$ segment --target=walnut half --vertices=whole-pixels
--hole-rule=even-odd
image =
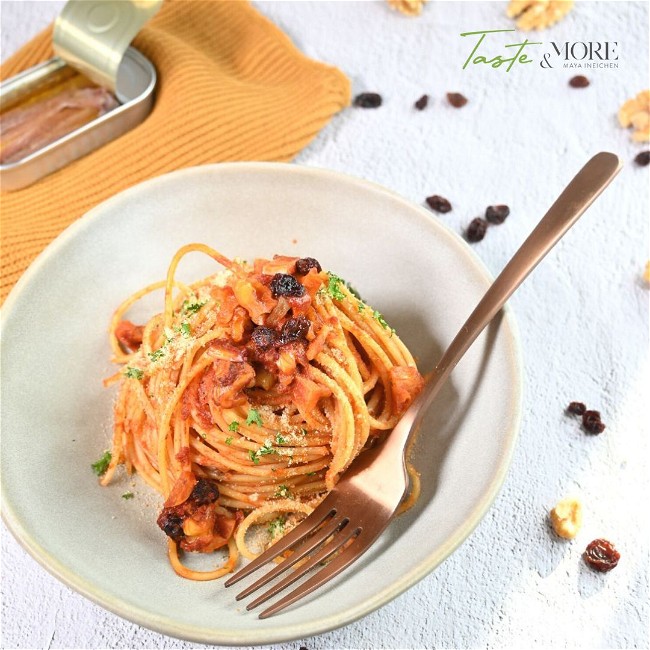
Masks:
[[[573,539],[577,534],[582,524],[582,504],[576,497],[568,497],[560,501],[550,512],[550,519],[553,529],[558,536],[567,539]]]
[[[426,0],[388,0],[389,5],[393,8],[408,16],[416,16],[420,15],[425,4]]]
[[[517,18],[516,25],[519,29],[526,31],[533,30],[541,30],[551,26],[565,17],[573,7],[573,0],[511,0],[507,9],[507,16],[513,18]]]
[[[632,140],[639,142],[650,141],[650,90],[644,90],[635,97],[626,101],[619,110],[618,117],[620,125],[625,128],[633,127]]]

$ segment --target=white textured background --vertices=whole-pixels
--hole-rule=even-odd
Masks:
[[[522,337],[524,364],[524,419],[510,474],[497,501],[470,538],[439,569],[384,608],[341,630],[275,648],[532,648],[644,648],[649,646],[649,522],[646,507],[649,488],[648,429],[648,288],[640,278],[648,253],[649,176],[631,161],[640,149],[617,124],[615,115],[622,102],[648,86],[648,2],[581,2],[563,23],[537,35],[539,41],[619,41],[619,69],[584,71],[593,84],[578,91],[566,85],[573,72],[530,65],[511,70],[460,69],[470,47],[458,34],[467,30],[509,28],[504,2],[434,3],[417,19],[402,17],[380,2],[257,2],[258,8],[280,26],[307,55],[339,66],[352,79],[354,92],[378,91],[385,99],[379,110],[349,109],[340,114],[296,160],[302,164],[330,168],[378,182],[419,203],[433,192],[450,198],[455,210],[447,215],[432,215],[459,231],[489,203],[508,203],[512,213],[503,226],[493,228],[474,250],[496,274],[571,177],[592,154],[605,149],[619,154],[627,164],[616,181],[511,301]],[[2,526],[2,648],[198,648],[202,646],[164,637],[112,615],[57,582],[20,549]],[[53,18],[64,2],[1,1],[3,59]],[[584,528],[573,543],[559,541],[549,530],[545,516],[558,499],[572,493],[581,494],[586,508]],[[623,554],[618,568],[601,576],[586,569],[579,556],[594,537],[609,537]],[[588,437],[562,412],[571,399],[600,410],[608,429],[600,436]],[[446,105],[445,92],[461,91],[470,103],[459,111]],[[433,98],[427,110],[417,113],[411,106],[425,91]]]

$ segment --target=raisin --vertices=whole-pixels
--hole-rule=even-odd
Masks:
[[[262,326],[258,326],[252,331],[251,338],[256,347],[262,350],[266,350],[274,345],[276,341],[275,331],[270,328]]]
[[[466,239],[470,242],[477,242],[481,241],[484,237],[488,226],[488,222],[481,218],[477,217],[471,221],[466,231]]]
[[[446,213],[452,210],[452,206],[448,200],[438,195],[433,195],[426,198],[426,202],[430,208],[437,212],[442,213]]]
[[[278,298],[279,296],[300,297],[305,294],[305,289],[302,284],[300,284],[296,278],[291,275],[278,273],[273,276],[270,285],[271,290],[274,298]]]
[[[279,342],[281,345],[302,339],[305,340],[310,326],[310,321],[304,316],[298,316],[298,317],[288,319],[284,324],[280,333]]]
[[[645,150],[636,155],[634,161],[637,165],[642,166],[647,166],[650,162],[650,150]]]
[[[583,554],[584,561],[593,569],[600,572],[607,572],[616,567],[620,558],[620,554],[615,548],[613,544],[607,540],[603,539],[596,539],[589,543]]]
[[[569,81],[569,85],[574,88],[583,88],[589,86],[590,82],[587,77],[582,75],[578,75],[573,77]]]
[[[447,97],[448,101],[453,107],[458,108],[462,107],[468,103],[468,100],[462,94],[458,93],[447,93]]]
[[[354,100],[354,106],[364,108],[376,108],[382,105],[382,97],[377,93],[368,92],[364,92],[356,96]]]
[[[606,427],[604,423],[601,422],[600,412],[593,410],[587,410],[582,415],[582,423],[583,427],[587,433],[594,435],[602,433]]]
[[[297,260],[295,266],[296,273],[300,275],[306,275],[314,267],[318,272],[322,272],[322,268],[320,264],[316,259],[311,257],[303,258]]]
[[[585,403],[574,401],[569,404],[567,408],[567,412],[571,414],[581,416],[587,411]]]
[[[488,206],[485,213],[485,217],[487,221],[495,225],[502,224],[508,216],[510,212],[509,206],[501,204],[503,205],[496,205]]]
[[[213,503],[219,498],[219,491],[216,485],[209,480],[201,478],[197,482],[192,491],[188,499],[189,502],[191,502],[197,506],[201,506]]]
[[[414,105],[416,109],[421,111],[425,109],[427,107],[429,99],[428,95],[425,94],[416,101]]]
[[[167,536],[176,541],[178,541],[184,537],[183,527],[183,517],[167,508],[162,511],[157,520],[159,526]]]

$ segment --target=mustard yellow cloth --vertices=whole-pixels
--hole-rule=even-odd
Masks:
[[[143,180],[174,170],[199,164],[239,160],[290,161],[350,99],[350,81],[337,69],[309,59],[298,51],[283,32],[243,0],[168,0],[136,38],[133,45],[152,61],[159,75],[154,111],[141,125],[109,144],[25,189],[2,193],[0,200],[1,275],[0,300],[4,298],[31,261],[67,226],[93,206],[116,193]],[[4,79],[53,56],[51,45],[52,31],[49,27],[14,55],[1,68],[0,77]]]

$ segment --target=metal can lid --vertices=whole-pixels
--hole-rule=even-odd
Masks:
[[[121,61],[127,48],[142,26],[158,12],[163,0],[68,0],[61,13],[55,21],[53,43],[55,53],[70,65],[84,74],[97,84],[104,86],[117,93],[117,81]]]

